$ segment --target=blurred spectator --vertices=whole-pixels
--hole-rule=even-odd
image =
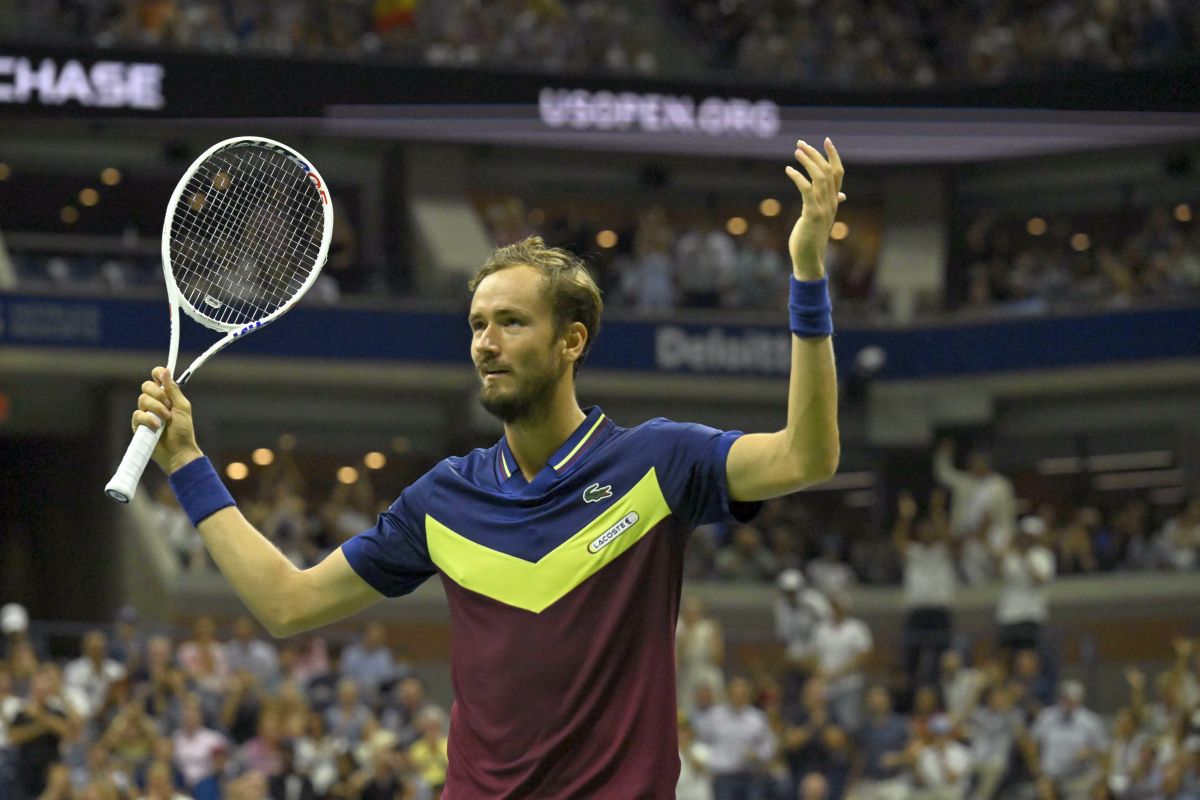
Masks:
[[[1102,776],[1102,759],[1108,744],[1108,738],[1100,717],[1083,705],[1084,687],[1076,681],[1064,681],[1061,687],[1058,704],[1041,711],[1030,731],[1028,751],[1042,797],[1065,797],[1086,796]]]
[[[747,582],[758,583],[774,579],[779,567],[773,553],[765,547],[759,530],[751,524],[738,524],[734,530],[731,545],[717,553],[716,566],[718,578],[732,582]]]
[[[253,675],[260,685],[272,691],[277,686],[280,677],[278,653],[274,645],[256,636],[258,629],[256,624],[249,616],[241,615],[235,619],[233,627],[234,637],[224,644],[225,661],[231,672],[245,671]]]
[[[347,677],[337,681],[337,703],[326,710],[326,722],[331,735],[349,741],[358,741],[367,722],[371,715],[368,706],[360,700],[358,684],[354,679]]]
[[[910,493],[902,492],[899,499],[897,517],[893,532],[894,543],[904,565],[904,590],[907,613],[905,622],[903,664],[910,691],[923,684],[937,682],[941,655],[952,644],[953,628],[952,607],[956,586],[952,540],[945,508],[945,493],[939,490],[932,493],[929,516],[917,521],[918,507]]]
[[[696,739],[694,728],[686,714],[680,713],[678,723],[678,738],[680,757],[680,773],[676,788],[676,800],[714,800],[712,780],[710,773],[711,751],[710,747]]]
[[[957,650],[947,649],[940,656],[940,691],[945,711],[955,725],[959,724],[965,719],[972,707],[977,703],[986,678],[982,671],[964,665],[962,656]]]
[[[934,473],[937,480],[951,491],[950,527],[961,543],[961,565],[966,582],[974,584],[983,581],[992,574],[992,552],[1003,552],[1011,540],[1015,521],[1015,504],[1013,486],[1007,478],[994,471],[990,456],[980,449],[968,454],[966,471],[956,469],[953,463],[954,444],[945,439],[934,453]]]
[[[804,776],[813,772],[824,774],[832,769],[835,756],[833,748],[840,730],[829,709],[827,683],[823,678],[815,677],[805,682],[798,703],[785,706],[783,710],[783,722],[781,734],[781,744],[787,762],[790,779],[789,796],[796,796]]]
[[[29,640],[28,633],[28,613],[24,606],[18,603],[10,602],[0,607],[0,646],[0,656],[10,660],[14,659],[17,646]]]
[[[810,588],[806,588],[803,574],[797,569],[787,569],[780,574],[777,581],[778,591],[774,606],[775,635],[785,644],[785,702],[794,699],[802,683],[812,672],[817,653],[815,643],[815,635],[818,627],[829,619],[832,613],[828,601],[822,593]]]
[[[832,716],[839,726],[852,735],[856,733],[861,722],[862,693],[865,681],[863,670],[873,650],[874,644],[869,628],[862,620],[849,617],[850,597],[845,593],[833,595],[830,599],[832,613],[830,619],[819,626],[815,636],[818,675],[826,681]]]
[[[180,727],[173,734],[173,748],[175,762],[182,773],[187,786],[193,787],[214,773],[214,754],[219,750],[224,750],[228,747],[225,737],[213,730],[204,726],[201,707],[197,698],[192,697],[184,702]]]
[[[1170,566],[1181,571],[1193,569],[1197,563],[1200,552],[1200,498],[1193,498],[1179,515],[1167,521],[1159,535],[1162,549]]]
[[[189,796],[176,791],[172,779],[171,771],[166,764],[154,764],[147,773],[145,792],[142,800],[189,800]]]
[[[700,225],[685,232],[676,243],[675,262],[677,266],[677,282],[682,294],[682,303],[689,308],[715,308],[720,306],[723,297],[727,297],[733,285],[737,256],[735,245],[731,236],[719,227],[714,219],[707,216]]]
[[[394,688],[381,717],[381,723],[396,734],[398,740],[402,746],[408,746],[420,736],[418,721],[421,713],[432,705],[426,695],[424,684],[416,675],[409,675],[400,679]]]
[[[892,699],[886,687],[874,686],[866,694],[866,718],[856,737],[857,755],[853,776],[850,782],[854,796],[860,800],[885,800],[902,796],[907,788],[902,770],[904,754],[909,745],[909,728],[905,720],[893,710]]]
[[[815,589],[819,590],[827,597],[848,592],[856,584],[856,576],[851,568],[842,557],[840,540],[835,536],[827,535],[822,538],[818,555],[809,561],[805,568],[806,576]]]
[[[274,800],[317,800],[318,796],[308,775],[298,769],[296,765],[294,747],[290,742],[284,741],[279,746],[280,763],[278,770],[269,776],[267,787],[270,797]]]
[[[975,786],[972,797],[976,800],[991,800],[996,794],[1006,776],[1015,746],[1025,732],[1022,712],[1015,707],[1013,691],[1003,685],[993,685],[984,692],[981,703],[975,706],[967,715],[965,728],[971,744],[972,768]]]
[[[198,616],[193,625],[193,637],[179,646],[176,656],[179,666],[199,690],[214,696],[219,694],[229,677],[230,673],[224,649],[216,638],[216,625],[213,618],[206,615]]]
[[[356,682],[364,700],[369,704],[377,701],[382,691],[390,688],[400,674],[400,668],[386,642],[386,630],[382,623],[370,622],[365,625],[361,639],[345,648],[342,652],[340,662],[342,673]]]
[[[720,687],[724,684],[723,670],[725,654],[723,633],[717,620],[707,615],[703,600],[695,595],[689,595],[684,598],[676,632],[676,664],[679,708],[689,713],[694,711],[692,704],[697,687],[702,683]]]
[[[116,661],[107,657],[108,649],[108,637],[100,630],[91,630],[84,634],[82,641],[82,656],[68,663],[62,672],[66,685],[79,689],[86,696],[87,706],[80,712],[85,716],[89,717],[98,712],[104,703],[111,685],[126,676],[126,668]]]
[[[8,738],[15,750],[15,783],[19,800],[34,800],[46,789],[49,767],[59,761],[59,747],[62,739],[68,735],[71,723],[65,705],[55,691],[56,685],[60,679],[57,668],[51,663],[38,668],[30,682],[28,699],[12,719],[8,731]]]
[[[1062,574],[1093,573],[1100,569],[1096,551],[1097,536],[1101,528],[1101,514],[1096,508],[1085,507],[1077,510],[1067,525],[1059,532],[1056,543],[1058,551],[1057,560],[1057,573]]]
[[[114,635],[110,641],[108,656],[123,666],[129,675],[139,671],[145,659],[146,638],[138,627],[139,615],[136,607],[126,604],[119,609],[116,619]]]
[[[1048,616],[1049,601],[1047,587],[1055,576],[1055,561],[1053,553],[1044,543],[1046,532],[1046,525],[1039,517],[1025,517],[1020,523],[1019,534],[1012,539],[1000,560],[1001,591],[997,608],[998,638],[1000,646],[1010,651],[1026,649],[1036,650],[1040,646],[1042,628]]]
[[[447,721],[445,712],[435,706],[428,706],[420,712],[416,722],[421,735],[408,749],[412,767],[424,783],[435,796],[439,796],[446,780],[448,761]]]
[[[715,800],[755,800],[760,796],[764,765],[774,756],[776,743],[764,712],[750,704],[752,687],[747,678],[735,677],[728,685],[729,700],[698,715],[695,725],[698,739],[708,745],[712,750],[710,759]]]
[[[968,788],[971,774],[971,759],[969,750],[952,738],[953,725],[946,715],[937,715],[929,721],[927,738],[918,745],[913,771],[915,788],[912,797],[916,800],[962,800]]]

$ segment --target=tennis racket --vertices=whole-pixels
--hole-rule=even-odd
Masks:
[[[299,152],[276,141],[257,137],[239,137],[218,142],[195,160],[175,188],[166,211],[162,235],[162,261],[170,308],[170,346],[167,366],[174,376],[179,346],[179,309],[199,324],[225,335],[192,362],[176,382],[182,386],[206,360],[230,344],[280,317],[294,305],[314,283],[326,261],[332,232],[333,214],[329,192],[318,172]],[[165,425],[155,431],[140,425],[105,493],[121,503],[129,503]]]

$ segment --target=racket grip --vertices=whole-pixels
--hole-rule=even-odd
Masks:
[[[140,478],[148,463],[165,426],[160,422],[159,430],[155,431],[144,425],[138,427],[118,469],[105,487],[105,491],[108,496],[121,503],[129,503],[133,498]]]

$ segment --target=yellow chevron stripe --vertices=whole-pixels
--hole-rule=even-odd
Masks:
[[[605,418],[605,414],[602,413],[587,433],[565,457],[553,467],[556,471],[569,461],[575,454],[591,437],[601,423]]]
[[[670,512],[652,467],[633,488],[587,525],[536,563],[532,563],[471,541],[429,515],[425,519],[428,548],[433,561],[441,571],[461,586],[511,606],[539,613],[567,594],[635,544]]]

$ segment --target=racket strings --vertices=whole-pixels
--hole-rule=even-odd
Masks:
[[[204,162],[190,178],[175,207],[171,225],[171,270],[181,293],[197,313],[221,325],[236,326],[262,319],[287,304],[304,286],[311,272],[317,268],[324,225],[323,201],[305,169],[293,159],[260,145],[241,145],[216,153]]]

